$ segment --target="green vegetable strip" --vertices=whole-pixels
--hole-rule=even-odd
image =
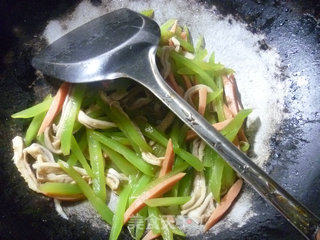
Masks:
[[[94,177],[94,175],[89,164],[88,163],[81,150],[76,140],[72,134],[71,141],[71,148],[72,154],[74,154],[77,159],[78,159],[82,166],[86,171],[89,176],[93,179]],[[91,158],[91,155],[90,156]]]
[[[128,201],[131,190],[131,189],[130,185],[126,185],[120,193],[117,205],[114,216],[113,217],[113,223],[110,234],[109,239],[112,240],[116,240],[120,234],[122,227],[123,227],[124,215]]]
[[[231,186],[232,186],[236,179],[236,174],[234,170],[227,164],[229,163],[224,162],[224,167],[222,175],[221,184],[221,194],[222,194],[226,193]]]
[[[215,100],[220,96],[224,96],[222,95],[223,93],[223,89],[219,89],[219,90],[214,92],[208,93],[207,98],[207,99],[206,103],[208,104]]]
[[[154,16],[154,10],[152,9],[147,10],[141,11],[141,14],[151,18]]]
[[[196,72],[186,67],[182,67],[178,69],[177,72],[178,74],[183,75],[195,75],[196,73]]]
[[[24,110],[11,115],[12,118],[29,118],[34,117],[48,110],[52,102],[53,98],[50,96],[48,96],[44,101],[31,107]]]
[[[146,222],[147,214],[147,208],[145,207],[137,213],[136,218],[137,219],[136,223],[136,227],[135,238],[136,240],[140,240],[145,231],[146,227],[147,220]]]
[[[104,201],[106,200],[106,181],[105,176],[104,161],[100,144],[93,136],[93,131],[89,129],[87,129],[87,134],[88,146],[93,175],[92,182],[93,189],[94,191],[97,195],[99,197]]]
[[[31,144],[31,143],[36,137],[39,129],[46,114],[45,110],[44,112],[41,113],[35,116],[32,120],[26,132],[25,139],[25,145],[28,146]]]
[[[249,150],[250,146],[250,144],[249,143],[244,141],[240,141],[240,148],[243,152],[247,152]]]
[[[215,159],[219,157],[218,153],[213,149],[211,148],[207,145],[206,145],[204,150],[203,163],[203,164],[205,167],[209,167],[213,166]]]
[[[186,149],[186,142],[185,140],[186,134],[189,129],[189,127],[185,124],[184,123],[180,129],[180,133],[178,139],[178,144],[181,148]]]
[[[245,119],[252,111],[253,110],[250,109],[246,110],[240,110],[236,116],[234,118],[220,133],[225,136],[228,140],[232,142],[238,133]]]
[[[153,154],[157,157],[163,157],[165,155],[166,149],[167,148],[164,148],[161,144],[157,143],[155,143],[152,148],[153,150]]]
[[[37,134],[36,139],[40,144],[44,146],[45,145],[44,140],[44,134],[40,134],[42,135],[38,135]]]
[[[124,137],[120,137],[112,136],[114,137],[110,137],[123,145],[130,146],[131,144],[130,140],[128,138]]]
[[[134,186],[133,189],[132,193],[130,197],[129,204],[131,204],[135,199],[136,198],[146,189],[151,180],[151,177],[146,175],[143,175]]]
[[[77,165],[76,164],[78,161],[77,156],[76,158],[75,154],[71,153],[69,159],[68,158],[67,163],[71,166]]]
[[[79,147],[82,152],[86,151],[85,150],[88,146],[87,140],[86,131],[83,131],[83,132],[80,137],[80,140],[77,142]]]
[[[215,107],[218,117],[218,122],[224,121],[225,119],[225,117],[223,107],[223,96],[222,94],[218,96],[217,97],[215,101],[213,106]],[[219,77],[217,79],[217,85],[219,90],[223,91],[223,84],[222,79],[223,78]]]
[[[133,146],[137,146],[143,151],[147,152],[151,152],[152,150],[150,146],[148,145],[143,137],[142,133],[140,131],[136,126],[130,119],[128,115],[119,107],[113,106],[106,106],[105,109],[107,113],[107,115],[111,117],[112,120],[121,130],[130,140]]]
[[[196,157],[190,153],[183,149],[179,148],[178,148],[174,150],[175,153],[189,164],[198,171],[204,170],[203,169],[203,165],[201,161]]]
[[[185,196],[187,197],[171,197],[155,198],[146,200],[145,202],[148,206],[153,207],[171,206],[174,205],[182,205],[189,201],[192,198],[189,196]]]
[[[126,137],[125,136],[122,132],[103,132],[104,135],[111,138],[115,140],[123,145],[130,146],[131,144],[130,140]]]
[[[70,155],[71,138],[74,126],[75,121],[79,112],[84,95],[85,91],[85,85],[79,84],[73,86],[72,92],[67,103],[71,105],[69,111],[65,114],[67,114],[65,121],[63,125],[63,129],[61,135],[61,150],[64,155]]]
[[[49,182],[42,184],[38,187],[41,192],[59,195],[68,195],[81,194],[82,192],[80,188],[79,188],[77,184],[65,183],[60,183]]]
[[[102,146],[103,151],[108,155],[111,160],[121,172],[128,176],[137,174],[138,172],[134,166],[126,160],[123,156],[116,152],[106,146]]]
[[[190,153],[183,149],[179,148],[175,148],[175,145],[174,147],[174,152],[185,161],[193,167],[198,171],[202,170],[203,169],[203,165],[199,159]],[[158,142],[164,146],[165,148],[166,146],[168,141],[162,134],[149,124],[145,124],[143,128],[142,126],[142,130],[143,134],[144,134],[152,140]]]
[[[169,28],[171,28],[175,21],[175,19],[169,19],[167,22],[160,26],[161,38],[161,42],[164,43],[168,41],[168,39],[174,35],[170,30]]]
[[[211,64],[207,62],[197,59],[193,59],[193,61],[199,66],[197,67],[203,68],[201,69],[205,71],[209,73],[207,74],[218,73],[220,71],[225,70],[225,66],[224,65],[219,63],[217,64]]]
[[[187,51],[192,53],[194,52],[194,48],[191,43],[187,42],[189,41],[184,40],[179,36],[175,35],[175,37],[180,43],[181,47]]]
[[[225,164],[224,160],[219,156],[214,162],[212,168],[209,168],[209,187],[211,190],[215,199],[219,204],[220,200],[221,184],[223,171]]]
[[[166,222],[163,218],[160,218],[161,224],[161,233],[163,240],[173,240],[173,233],[169,227]]]
[[[161,232],[160,212],[158,208],[154,207],[148,207],[149,222],[151,226],[151,229],[154,234],[157,234]]]
[[[81,129],[83,125],[78,121],[76,120],[74,123],[73,129],[73,133],[77,132]]]
[[[154,175],[152,166],[144,161],[134,152],[128,148],[122,145],[116,141],[103,135],[103,134],[96,132],[92,132],[92,134],[96,140],[100,142],[104,145],[108,147],[122,155],[134,166],[142,172],[147,175],[152,176]]]
[[[138,145],[140,149],[146,152],[150,152],[152,151],[151,147],[147,144],[142,134],[135,124],[131,121],[129,117],[123,110],[119,108],[114,106],[110,106],[110,109],[113,114],[117,120],[115,121],[117,125],[119,122],[122,129],[121,129],[125,134],[131,141],[132,142]]]
[[[214,63],[215,65],[215,55],[213,51],[209,58],[209,63],[213,65]]]
[[[202,60],[206,57],[207,53],[207,51],[208,50],[204,49],[204,38],[202,35],[197,41],[195,49],[195,59],[198,60]]]
[[[217,88],[217,87],[211,76],[204,70],[199,66],[198,66],[197,62],[194,61],[186,58],[178,53],[174,51],[172,51],[171,50],[170,55],[174,60],[180,64],[185,66],[185,67],[189,68],[193,71],[197,73],[203,81],[203,85],[204,84],[210,87],[214,90],[218,89]],[[201,80],[199,79],[198,79],[199,81]]]
[[[194,171],[189,171],[184,178],[179,181],[179,187],[178,196],[184,197],[185,196],[190,196],[191,191],[192,187],[192,185],[194,177]]]
[[[186,236],[186,234],[180,230],[177,226],[173,224],[168,221],[167,222],[167,223],[172,232],[177,235],[184,237]]]
[[[97,212],[101,215],[102,219],[111,225],[112,225],[113,215],[113,213],[106,204],[105,202],[95,195],[94,191],[90,188],[89,184],[75,171],[73,167],[71,167],[66,163],[60,160],[58,162],[60,166],[77,184],[83,193],[92,205]]]
[[[180,157],[177,157],[175,161],[175,164],[174,164],[172,172],[176,173],[183,172],[190,166],[187,162],[183,161]]]
[[[195,47],[195,51],[196,53],[200,51],[200,50],[204,48],[204,38],[201,34],[197,40],[196,46]]]
[[[171,129],[170,136],[174,148],[179,148],[180,144],[179,146],[179,140],[180,140],[179,136],[180,136],[181,127],[178,121],[176,120],[175,120],[173,125]]]
[[[164,137],[162,133],[161,133],[154,127],[148,123],[139,122],[139,127],[140,127],[143,134],[147,137],[156,142],[160,143],[162,146],[166,147],[168,140],[166,137]]]

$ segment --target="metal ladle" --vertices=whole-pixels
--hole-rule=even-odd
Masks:
[[[46,74],[71,83],[82,83],[109,80],[125,77],[133,79],[147,88],[167,106],[186,124],[202,138],[208,145],[216,150],[244,180],[250,184],[262,197],[268,201],[306,238],[320,240],[320,219],[295,199],[272,179],[243,153],[217,131],[185,101],[173,91],[163,79],[157,68],[155,56],[160,36],[160,31],[156,22],[149,18],[128,9],[119,9],[95,19],[75,29],[54,42],[33,59],[32,65]]]

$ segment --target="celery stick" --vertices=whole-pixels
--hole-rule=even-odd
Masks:
[[[92,181],[93,189],[97,196],[103,200],[104,202],[106,199],[106,184],[104,164],[104,160],[102,154],[101,146],[99,142],[93,137],[93,130],[87,129],[87,137],[90,160],[92,168],[93,177]]]
[[[252,111],[251,109],[243,109],[245,110],[240,110],[236,116],[234,118],[220,133],[225,136],[228,140],[232,142],[238,133],[245,119]]]
[[[76,164],[78,161],[77,156],[76,158],[75,154],[71,153],[69,159],[68,158],[67,163],[71,166],[77,165]]]
[[[177,39],[180,43],[181,47],[187,51],[192,53],[194,52],[194,48],[192,44],[185,40],[184,40],[179,36],[175,35],[175,39],[176,37]]]
[[[184,237],[186,236],[186,234],[180,230],[177,226],[173,224],[168,221],[167,222],[167,223],[169,227],[173,233],[174,234]]]
[[[170,33],[170,29],[176,20],[174,19],[169,19],[168,21],[160,26],[161,38],[161,42],[164,43],[167,41],[169,41],[167,40],[175,34],[171,32]]]
[[[134,152],[130,149],[122,145],[116,141],[103,135],[103,134],[96,132],[91,133],[93,134],[94,138],[103,144],[122,155],[134,166],[142,172],[146,174],[147,175],[152,176],[154,175],[152,166],[144,161]]]
[[[161,224],[161,233],[163,240],[173,240],[173,233],[169,227],[166,222],[163,218],[160,218]]]
[[[145,123],[141,121],[142,122],[138,122],[139,126],[140,127],[143,134],[147,137],[154,141],[159,143],[163,146],[166,146],[168,141],[168,139],[154,127],[148,123]]]
[[[34,117],[48,110],[52,102],[53,98],[49,94],[44,101],[31,107],[11,115],[12,118],[29,118]]]
[[[192,187],[192,183],[194,178],[194,171],[189,171],[183,179],[182,178],[179,184],[178,196],[184,197],[185,196],[190,196],[191,191]]]
[[[113,218],[113,223],[110,234],[109,238],[110,240],[114,240],[118,239],[119,234],[120,235],[122,227],[123,227],[124,215],[128,201],[129,196],[131,191],[131,189],[130,185],[126,185],[120,193],[117,205]]]
[[[204,70],[199,66],[197,62],[186,58],[178,53],[174,51],[172,51],[171,50],[170,55],[174,60],[180,64],[184,65],[186,67],[190,68],[191,70],[195,72],[199,75],[201,79],[197,79],[200,81],[200,80],[204,81],[202,83],[210,87],[214,90],[218,89],[217,88],[217,87],[214,81],[213,82],[213,77],[212,77]]]
[[[65,156],[70,154],[71,138],[75,121],[79,112],[84,95],[85,91],[85,85],[81,84],[78,84],[73,87],[71,94],[69,98],[68,104],[70,104],[70,108],[68,112],[65,114],[67,114],[65,122],[63,124],[63,129],[61,135],[61,150]]]
[[[78,186],[97,212],[99,213],[103,220],[112,225],[113,215],[113,213],[106,204],[106,203],[96,196],[94,192],[90,187],[88,183],[80,176],[80,174],[75,171],[73,167],[71,167],[66,163],[63,161],[59,160],[58,162],[61,168],[76,182]]]
[[[207,102],[206,100],[207,104],[208,104],[213,101],[217,99],[219,96],[224,96],[222,95],[223,93],[223,89],[219,89],[219,90],[209,93],[208,92],[207,98]]]
[[[94,176],[90,166],[88,163],[81,150],[80,147],[77,142],[73,135],[72,134],[71,141],[71,148],[72,154],[74,154],[77,159],[78,159],[82,166],[86,171],[88,175],[92,178],[94,178]]]
[[[145,231],[146,227],[146,223],[147,223],[146,219],[147,215],[147,208],[145,207],[137,213],[136,218],[136,227],[135,238],[136,240],[140,240]]]
[[[227,164],[229,163],[224,162],[224,167],[222,175],[221,184],[221,194],[223,194],[227,192],[228,190],[233,184],[236,180],[236,174],[234,170]]]
[[[28,146],[31,144],[31,143],[36,137],[39,129],[46,114],[45,110],[44,112],[41,113],[35,116],[34,117],[31,122],[26,132],[25,139],[25,145]]]
[[[196,157],[190,153],[183,149],[179,148],[178,148],[174,150],[175,153],[189,164],[198,171],[204,170],[203,169],[203,165],[201,161]]]
[[[171,206],[174,205],[182,205],[189,201],[192,198],[189,196],[185,196],[187,197],[171,197],[155,198],[146,200],[145,202],[148,206],[153,207]]]
[[[138,172],[134,166],[126,160],[123,156],[118,153],[114,151],[110,148],[106,146],[102,146],[103,151],[108,155],[111,160],[121,172],[128,176],[137,174]]]
[[[154,234],[157,234],[161,232],[160,212],[158,208],[154,207],[148,207],[149,222],[151,226],[151,229]]]
[[[224,160],[220,157],[219,157],[217,158],[216,158],[212,167],[210,168],[209,169],[209,188],[210,188],[215,200],[219,203],[220,201],[221,186],[222,176],[225,164]]]
[[[78,185],[76,184],[66,183],[50,182],[46,182],[48,183],[40,184],[39,189],[41,192],[53,194],[58,195],[68,195],[81,194],[82,192]]]

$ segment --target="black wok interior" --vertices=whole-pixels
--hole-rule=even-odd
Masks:
[[[251,31],[265,33],[266,41],[260,43],[263,50],[271,46],[276,48],[281,56],[282,80],[288,84],[290,90],[285,100],[285,119],[281,124],[280,130],[270,139],[272,153],[266,167],[271,176],[299,200],[320,216],[320,67],[320,2],[316,0],[296,1],[274,0],[215,0],[211,1],[200,1],[206,4],[214,4],[222,14],[231,14],[240,20],[247,22]],[[11,140],[14,134],[21,133],[26,121],[9,119],[11,114],[30,105],[36,100],[33,91],[37,91],[37,97],[45,96],[48,85],[42,76],[36,75],[30,61],[38,46],[44,44],[38,37],[44,29],[48,20],[53,19],[72,11],[80,1],[44,0],[15,1],[1,0],[0,5],[0,105],[0,205],[0,239],[107,239],[106,232],[93,229],[89,223],[80,222],[71,218],[69,222],[61,218],[55,212],[52,201],[28,189],[12,162]],[[214,236],[207,234],[200,236],[200,239],[292,239],[303,239],[293,227],[288,223],[260,197],[254,192],[254,207],[260,213],[236,231],[226,231]],[[309,82],[307,86],[300,87],[294,79],[297,74],[305,75]],[[99,0],[92,0],[93,4],[100,5]],[[247,185],[248,191],[253,191]]]

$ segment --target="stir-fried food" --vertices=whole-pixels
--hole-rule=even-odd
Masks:
[[[104,83],[100,85],[62,83],[54,97],[49,96],[42,102],[32,107],[12,115],[15,118],[33,118],[24,137],[16,136],[12,141],[14,154],[13,161],[21,175],[32,190],[55,200],[56,209],[66,218],[59,201],[82,201],[87,199],[105,222],[111,225],[110,239],[117,239],[123,227],[127,226],[134,239],[153,239],[157,238],[172,239],[174,235],[186,236],[175,224],[176,216],[181,215],[191,219],[196,223],[204,226],[205,231],[209,230],[228,210],[241,190],[242,182],[231,167],[210,147],[183,123],[146,89],[123,78],[120,84]],[[247,152],[249,144],[244,132],[243,123],[251,111],[242,108],[233,71],[216,62],[213,53],[209,57],[202,36],[194,46],[188,28],[180,26],[178,20],[170,19],[161,26],[161,39],[157,54],[161,75],[173,89],[211,123],[213,127],[242,150]],[[109,192],[118,195],[118,203],[114,212],[108,208]],[[152,10],[142,12],[149,16],[153,14]]]

